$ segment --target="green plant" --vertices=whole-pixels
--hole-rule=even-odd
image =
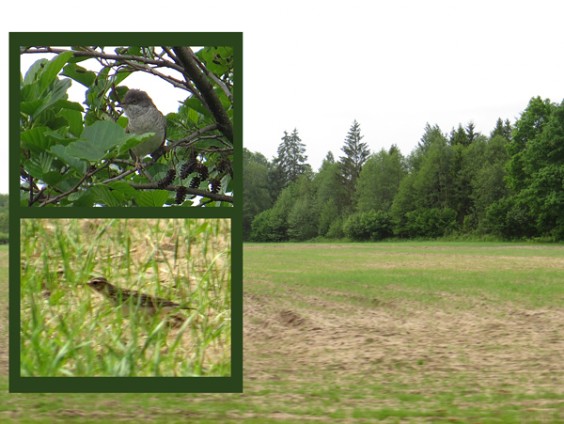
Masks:
[[[348,217],[344,223],[343,230],[346,236],[353,240],[359,241],[366,240],[382,240],[393,235],[391,217],[387,213],[379,211],[368,211],[366,212],[359,212]]]
[[[21,376],[185,376],[230,375],[230,313],[231,309],[229,227],[226,220],[67,220],[23,219],[22,223],[21,318]],[[158,316],[148,317],[136,311],[126,318],[121,310],[90,289],[86,283],[93,276],[106,276],[125,288],[130,288],[161,297],[175,299],[194,308],[183,315],[185,319],[181,326],[170,326],[167,317]]]
[[[54,54],[53,60],[39,59],[27,71],[20,81],[20,119],[21,203],[25,206],[152,206],[175,205],[192,206],[197,195],[201,204],[216,206],[232,205],[233,107],[234,52],[232,47],[206,47],[195,53],[188,47],[117,47],[111,53],[102,47],[76,46],[70,49],[46,47],[22,47],[21,54]],[[167,115],[167,146],[143,165],[143,172],[138,172],[128,152],[151,137],[153,133],[129,134],[125,131],[127,120],[116,109],[128,89],[122,82],[134,72],[148,72],[187,92],[187,97],[176,112]],[[81,84],[85,90],[84,106],[68,99],[67,92],[73,81]],[[98,72],[93,72],[91,62],[98,63]],[[163,74],[163,70],[177,73],[177,77]],[[86,60],[91,66],[81,66]]]

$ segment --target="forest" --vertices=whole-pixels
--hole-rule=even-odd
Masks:
[[[489,135],[478,133],[472,121],[445,133],[436,125],[427,124],[420,140],[412,152],[405,156],[396,146],[370,153],[368,144],[364,142],[360,124],[355,120],[346,134],[339,158],[328,152],[319,170],[315,173],[307,162],[306,147],[296,130],[284,133],[275,157],[270,161],[262,153],[243,150],[244,190],[244,240],[269,242],[334,239],[348,239],[358,241],[374,241],[387,239],[474,238],[484,239],[560,241],[564,239],[564,100],[560,104],[534,96],[515,122],[499,119]]]

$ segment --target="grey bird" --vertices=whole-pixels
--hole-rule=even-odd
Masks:
[[[145,91],[134,89],[129,89],[120,105],[124,110],[128,118],[128,124],[127,131],[134,134],[155,133],[152,137],[131,149],[132,155],[137,161],[147,155],[152,154],[162,146],[166,137],[166,120],[163,114],[157,109],[152,100]]]

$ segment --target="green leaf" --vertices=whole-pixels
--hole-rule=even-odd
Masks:
[[[128,119],[124,116],[123,115],[119,117],[117,121],[118,125],[125,129],[126,128],[128,123]]]
[[[58,182],[54,187],[58,192],[65,192],[74,188],[78,183],[82,177],[82,175],[67,173]]]
[[[99,161],[105,157],[107,152],[124,143],[128,138],[125,133],[125,130],[113,121],[99,121],[90,126],[86,127],[82,133],[81,140],[72,143],[62,148],[55,146],[50,150],[68,163],[69,158],[81,159],[85,159],[91,162]]]
[[[45,59],[40,59],[33,63],[26,73],[23,82],[24,86],[29,86],[39,80],[39,76],[45,67],[49,60],[44,58]]]
[[[72,206],[77,207],[92,207],[94,204],[94,199],[95,197],[90,188],[85,191],[83,191],[72,193],[66,199],[72,202]]]
[[[73,53],[69,51],[58,54],[55,58],[54,58],[48,62],[44,68],[40,77],[40,92],[43,93],[45,89],[51,85],[56,79],[58,74],[64,66],[73,55]]]
[[[130,75],[132,74],[132,72],[121,69],[114,75],[113,80],[113,84],[118,85]]]
[[[46,136],[46,132],[49,131],[49,128],[44,126],[38,126],[26,131],[23,131],[20,135],[21,143],[21,147],[25,149],[29,149],[39,153],[47,150],[50,145],[50,142]]]
[[[107,186],[111,188],[111,189],[115,191],[119,191],[123,193],[123,198],[126,199],[130,199],[136,196],[137,190],[136,190],[127,183],[122,181],[116,181],[108,184]]]
[[[80,112],[84,112],[84,108],[83,107],[80,103],[74,102],[68,100],[62,99],[63,100],[59,100],[54,104],[57,108],[66,109],[67,109]]]
[[[68,63],[64,68],[61,74],[70,78],[78,82],[86,87],[90,87],[94,82],[96,78],[96,73],[74,63]]]
[[[189,109],[187,115],[188,120],[194,124],[198,124],[202,115],[195,110],[193,109]]]
[[[141,191],[137,192],[135,199],[138,206],[149,207],[162,207],[169,198],[169,192],[165,190],[153,190],[149,191]]]
[[[202,115],[207,119],[214,119],[208,108],[203,105],[202,102],[194,97],[191,97],[184,102],[184,107],[180,109],[180,113],[184,112],[187,116],[187,111],[186,109],[190,110],[194,110]]]
[[[103,107],[105,103],[105,99],[104,95],[107,90],[111,87],[108,76],[110,69],[109,67],[105,67],[100,70],[93,83],[87,91],[86,98],[87,105],[95,110]]]
[[[42,180],[47,184],[50,186],[54,186],[59,185],[61,181],[66,177],[58,171],[51,171],[49,172],[45,172],[42,176]]]
[[[197,52],[196,54],[205,64],[207,69],[216,75],[221,76],[228,72],[232,67],[233,63],[233,49],[230,47],[205,47]]]
[[[82,174],[86,173],[87,163],[77,158],[71,154],[66,151],[67,146],[61,145],[55,145],[50,148],[50,152],[52,153],[64,162]]]
[[[184,103],[183,107],[180,108],[179,113],[185,114],[183,116],[188,116],[189,111],[192,110],[197,112],[203,116],[208,119],[213,119],[213,117],[209,111],[201,102],[201,101],[193,97],[187,99]]]
[[[111,148],[125,141],[126,137],[125,130],[113,121],[99,121],[85,128],[83,132],[82,138],[106,149]]]
[[[26,101],[22,101],[20,104],[20,111],[25,114],[31,116],[33,115],[36,110],[40,107],[41,107],[45,100],[41,99],[34,99],[36,100]]]
[[[117,155],[120,156],[128,152],[132,148],[140,144],[147,139],[152,137],[155,133],[145,133],[140,135],[134,134],[128,135],[125,141],[119,148]]]
[[[53,160],[53,156],[43,152],[38,155],[33,157],[29,160],[25,162],[25,168],[29,174],[38,179],[43,179],[45,173],[50,171]]]
[[[68,124],[69,130],[74,136],[78,137],[81,135],[83,128],[83,123],[82,116],[81,112],[73,110],[68,109],[64,109],[59,112],[59,115],[65,119]]]
[[[59,101],[62,100],[66,100],[67,95],[66,92],[71,85],[71,80],[67,79],[63,80],[58,80],[53,83],[53,87],[43,97],[21,102],[20,109],[25,113],[29,115],[34,119],[38,117],[40,113],[49,108]]]
[[[141,56],[141,47],[137,46],[130,46],[127,50],[127,54],[137,56]]]
[[[110,207],[118,207],[123,205],[124,198],[123,193],[117,190],[113,190],[106,186],[98,185],[91,188],[91,192],[94,196],[94,203],[98,203]]]

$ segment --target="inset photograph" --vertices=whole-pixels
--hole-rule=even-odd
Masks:
[[[233,207],[233,180],[241,177],[234,174],[234,145],[241,151],[240,129],[234,128],[234,116],[237,103],[235,81],[241,81],[235,44],[222,46],[115,46],[111,47],[91,46],[56,47],[52,46],[20,46],[20,127],[19,172],[21,205],[25,207],[154,207],[173,206],[196,207]]]
[[[230,219],[21,219],[20,377],[229,377],[231,373],[231,225]]]

